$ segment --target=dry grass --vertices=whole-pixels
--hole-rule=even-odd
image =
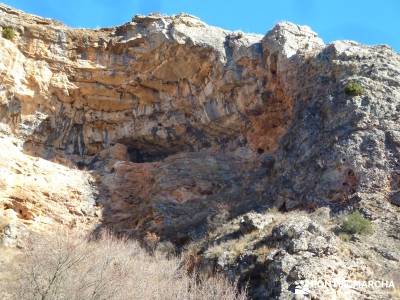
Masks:
[[[206,278],[200,276],[188,275],[179,268],[180,262],[178,258],[167,258],[160,254],[149,255],[136,242],[118,239],[106,234],[100,240],[90,241],[82,237],[65,233],[54,236],[36,237],[32,239],[21,258],[19,266],[15,271],[18,279],[13,287],[11,283],[6,287],[11,294],[11,299],[114,299],[182,299],[195,300],[216,299],[221,300],[246,299],[244,293],[237,294],[233,284],[229,283],[225,278],[218,276]]]
[[[251,232],[238,238],[225,241],[216,245],[212,246],[206,250],[206,256],[211,257],[217,258],[223,256],[224,256],[226,260],[230,263],[234,263],[239,256],[246,252],[246,250],[253,249],[255,244],[263,235],[259,230],[255,230]]]
[[[400,288],[398,287],[397,287],[392,291],[392,295],[391,293],[392,298],[389,299],[400,299]]]
[[[8,224],[7,220],[2,216],[0,214],[0,237],[1,239],[1,235],[2,235],[5,228]]]
[[[260,261],[265,261],[267,257],[272,251],[273,249],[265,245],[258,248],[256,250],[257,256],[257,260]]]
[[[272,217],[268,223],[265,223],[265,226],[260,228],[256,228],[252,231],[248,233],[239,235],[239,237],[225,240],[223,238],[224,236],[228,236],[240,230],[239,218],[222,226],[218,227],[215,231],[210,234],[208,238],[210,241],[222,238],[220,242],[211,244],[205,252],[205,256],[216,258],[224,256],[228,263],[233,263],[243,254],[248,251],[253,252],[251,251],[259,252],[260,257],[264,257],[272,251],[267,247],[257,246],[257,243],[271,234],[272,230],[276,225],[285,221],[288,217],[290,213],[285,213],[279,212],[277,208],[271,208],[263,215],[257,214],[254,218],[268,218]],[[296,215],[303,214],[303,212],[295,212]],[[262,249],[255,247],[261,247]]]

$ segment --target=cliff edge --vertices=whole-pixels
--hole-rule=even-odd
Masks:
[[[398,296],[399,289],[361,287],[349,289],[308,285],[319,280],[388,280],[400,286],[400,168],[400,56],[388,46],[367,46],[351,41],[337,41],[327,45],[308,27],[285,22],[278,24],[264,36],[229,31],[207,25],[197,18],[186,14],[137,16],[122,26],[94,30],[70,28],[58,22],[28,14],[0,4],[0,130],[1,134],[0,167],[0,227],[3,244],[16,245],[26,232],[50,230],[56,224],[95,233],[104,229],[148,243],[168,244],[181,253],[189,253],[195,266],[206,272],[223,271],[242,285],[248,284],[250,296],[255,299],[289,299],[300,294],[307,299],[379,299]],[[367,234],[344,231],[343,220],[355,214],[374,229]]]

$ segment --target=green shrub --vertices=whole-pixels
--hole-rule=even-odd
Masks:
[[[359,82],[353,81],[351,81],[347,83],[345,87],[345,93],[350,96],[355,96],[362,95],[364,91],[364,90],[362,86]]]
[[[351,234],[371,234],[373,230],[371,222],[367,219],[362,216],[359,212],[354,212],[350,214],[343,220],[341,227],[341,230],[346,233]]]
[[[85,34],[82,36],[82,42],[85,47],[89,46],[90,42],[90,40],[89,35]]]
[[[2,37],[9,40],[13,40],[15,36],[15,30],[11,27],[4,27],[2,30]]]

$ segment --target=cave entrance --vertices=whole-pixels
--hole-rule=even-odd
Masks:
[[[127,147],[128,157],[129,161],[136,163],[142,163],[162,161],[169,156],[179,153],[183,151],[187,150],[187,146],[181,144],[169,142],[165,141],[166,142],[161,141],[157,143],[153,141],[149,141],[140,139],[121,139],[116,142],[122,144]]]
[[[132,146],[128,146],[128,151],[129,159],[131,162],[140,163],[153,162],[160,161],[173,154],[174,154],[174,152],[166,151],[167,150],[153,149],[145,149],[137,148]]]
[[[136,163],[154,162],[163,160],[169,156],[177,153],[182,151],[186,148],[181,145],[170,143],[161,143],[157,144],[153,142],[141,140],[124,139],[117,142],[124,145],[128,148],[128,155],[129,161]]]

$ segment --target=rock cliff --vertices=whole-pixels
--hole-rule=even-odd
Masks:
[[[97,231],[105,229],[150,243],[172,243],[181,253],[189,253],[201,268],[222,271],[250,286],[249,294],[255,299],[291,299],[296,295],[325,299],[378,299],[394,296],[397,290],[362,287],[354,290],[305,288],[306,280],[363,279],[396,280],[400,287],[400,233],[399,229],[400,195],[400,56],[387,46],[366,46],[350,41],[339,41],[326,45],[309,27],[280,22],[264,36],[229,31],[209,26],[191,15],[164,16],[160,15],[136,16],[123,26],[95,30],[70,28],[58,22],[28,14],[0,4],[0,28],[12,28],[16,35],[12,39],[0,38],[0,119],[1,141],[0,183],[3,187],[0,196],[0,216],[3,220],[3,240],[8,244],[17,243],[15,236],[29,230],[47,230],[54,224]],[[354,235],[350,241],[342,240],[337,232],[341,216],[356,210],[375,227],[370,236]]]

